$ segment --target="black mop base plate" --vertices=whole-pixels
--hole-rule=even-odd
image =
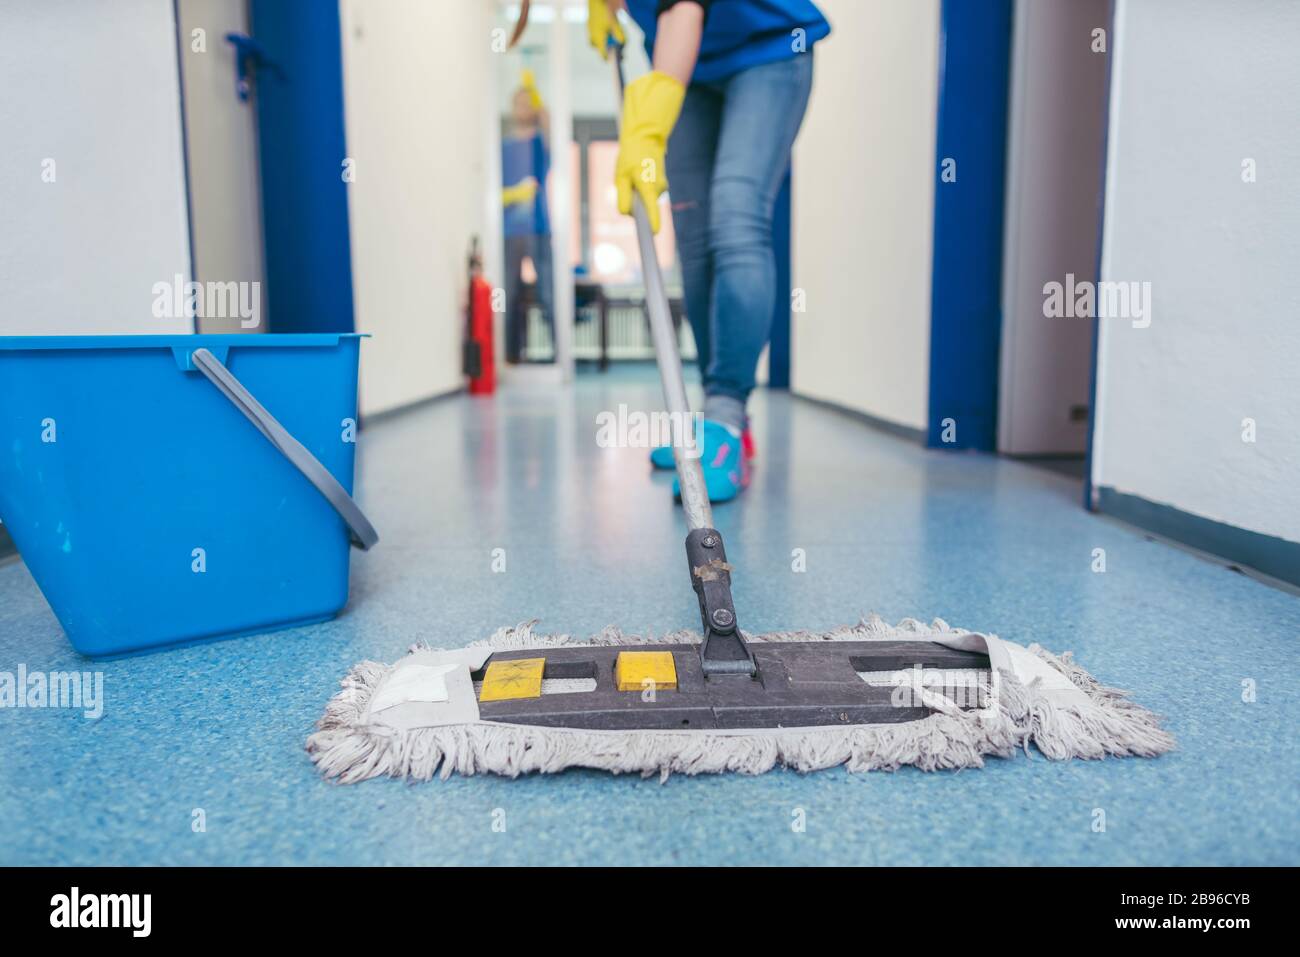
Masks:
[[[744,729],[891,723],[919,720],[932,713],[911,695],[898,674],[920,668],[931,672],[935,691],[943,691],[961,706],[977,707],[976,690],[969,683],[971,671],[989,669],[988,657],[923,641],[750,642],[758,668],[758,677],[704,677],[698,644],[567,646],[493,653],[488,663],[544,658],[543,679],[594,679],[594,690],[544,693],[537,696],[478,702],[483,720],[551,727],[616,730]],[[620,652],[672,652],[677,687],[618,691],[614,669]],[[869,685],[859,673],[887,673],[901,680]],[[473,676],[481,682],[483,670]]]

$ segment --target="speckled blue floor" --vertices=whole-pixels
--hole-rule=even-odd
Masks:
[[[0,710],[0,864],[470,864],[474,863],[1295,864],[1299,858],[1300,600],[1082,511],[1075,480],[987,456],[934,453],[785,395],[760,396],[754,408],[760,456],[752,489],[715,515],[736,566],[736,600],[750,630],[832,626],[874,610],[888,619],[942,616],[951,623],[1075,653],[1084,666],[1166,716],[1181,748],[1162,759],[1056,763],[1021,758],[962,773],[786,774],[651,781],[584,772],[528,779],[473,778],[413,786],[384,780],[347,788],[323,782],[301,747],[341,675],[358,659],[395,660],[416,639],[453,647],[503,624],[539,615],[546,630],[591,633],[608,623],[658,631],[691,625],[696,603],[683,573],[682,517],[669,506],[668,477],[650,475],[642,452],[597,449],[594,417],[600,409],[657,407],[658,391],[650,369],[581,376],[571,393],[521,388],[488,401],[457,397],[376,424],[363,435],[359,494],[384,538],[374,552],[353,555],[352,605],[331,624],[104,663],[107,705],[98,722],[67,711]],[[83,668],[21,562],[0,567],[0,670]],[[794,548],[806,549],[807,573],[790,571]],[[506,573],[490,570],[494,548],[506,548]],[[1258,701],[1242,702],[1242,680],[1256,681]],[[1097,547],[1106,549],[1106,573],[1090,570]],[[207,830],[193,829],[194,809],[203,809]],[[806,830],[791,828],[797,808],[805,812]]]

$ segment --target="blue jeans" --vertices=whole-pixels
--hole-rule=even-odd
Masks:
[[[784,61],[753,67],[719,82],[691,83],[665,155],[673,220],[682,267],[686,309],[697,344],[706,395],[724,395],[745,402],[754,387],[757,362],[769,338],[776,304],[776,271],[772,239],[772,220],[776,196],[789,167],[792,147],[810,95],[814,54],[810,51]]]

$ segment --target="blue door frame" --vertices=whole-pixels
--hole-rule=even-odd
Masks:
[[[1007,122],[1012,29],[1012,0],[946,0],[942,3],[931,307],[931,335],[927,445],[937,448],[995,450],[996,440],[1001,314],[1001,282]]]
[[[346,152],[339,3],[316,0],[251,0],[250,31],[270,62],[258,68],[256,82],[265,258],[265,296],[271,332],[353,332],[354,324],[347,188],[343,175]]]

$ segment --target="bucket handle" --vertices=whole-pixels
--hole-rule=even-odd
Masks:
[[[303,475],[325,498],[349,527],[353,544],[366,551],[378,541],[378,533],[353,499],[323,464],[273,417],[212,352],[205,348],[198,348],[191,355],[192,363]]]

